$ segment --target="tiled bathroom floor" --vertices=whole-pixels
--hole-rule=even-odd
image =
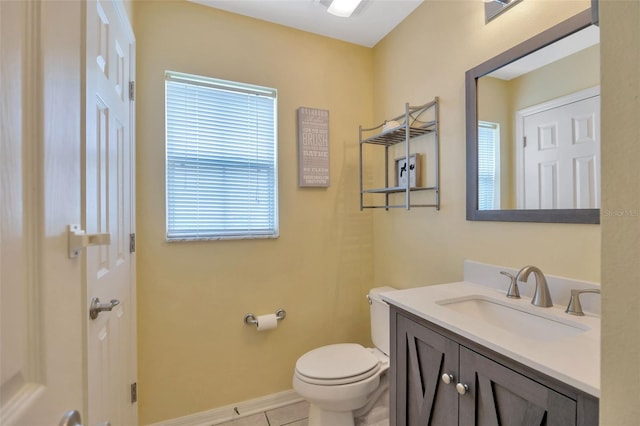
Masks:
[[[240,418],[227,422],[215,425],[218,426],[304,426],[308,426],[307,420],[309,407],[306,401],[300,402],[246,417]]]

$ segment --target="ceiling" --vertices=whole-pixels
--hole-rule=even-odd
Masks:
[[[487,75],[504,80],[510,80],[518,77],[524,74],[544,66],[599,43],[600,39],[600,30],[599,26],[592,25],[584,29],[561,39],[543,48],[525,56]]]
[[[332,0],[189,0],[196,3],[274,23],[368,47],[374,46],[419,6],[423,0],[364,0],[350,18],[343,18],[332,15],[327,12],[327,8]]]

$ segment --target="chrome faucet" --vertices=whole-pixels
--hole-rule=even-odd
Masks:
[[[522,268],[516,276],[516,281],[526,282],[529,276],[533,271],[536,281],[536,285],[534,294],[531,302],[534,306],[545,307],[552,307],[553,303],[549,291],[548,285],[545,276],[539,268],[530,265]]]

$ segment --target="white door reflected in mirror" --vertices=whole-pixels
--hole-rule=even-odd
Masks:
[[[519,112],[516,128],[517,140],[523,142],[516,146],[517,158],[516,184],[517,209],[580,209],[600,207],[599,191],[600,173],[600,102],[599,89],[595,88],[568,97]]]

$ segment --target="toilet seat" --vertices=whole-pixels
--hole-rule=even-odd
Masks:
[[[300,357],[296,363],[295,375],[301,380],[307,383],[328,386],[349,384],[364,380],[376,374],[381,368],[379,360],[372,352],[358,344],[346,343],[325,346],[313,350]]]

